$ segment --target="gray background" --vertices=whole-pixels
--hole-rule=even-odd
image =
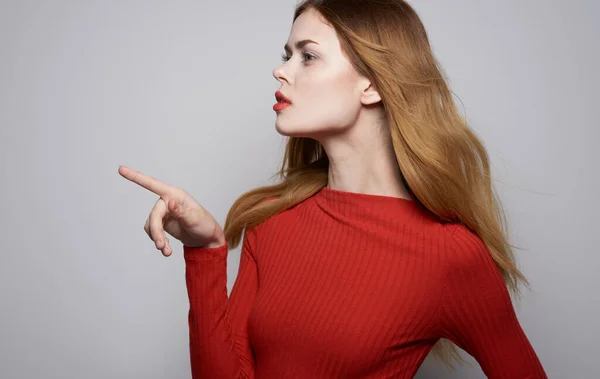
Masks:
[[[284,140],[274,131],[274,91],[280,86],[272,76],[289,33],[295,0],[229,1],[0,1],[0,195],[2,261],[0,265],[0,378],[189,378],[187,302],[181,244],[176,244],[173,257],[164,258],[141,229],[157,197],[117,175],[118,166],[124,164],[186,189],[222,222],[230,205],[241,192],[266,183],[280,163]],[[520,320],[551,378],[598,378],[599,309],[598,200],[598,119],[600,8],[598,1],[532,1],[414,0],[414,4],[430,34],[432,43],[470,122],[489,148],[497,185],[509,215],[512,243],[519,246],[519,263],[533,286],[517,307]],[[449,374],[428,358],[417,378],[483,378],[477,363]],[[237,248],[229,260],[229,290],[234,281],[240,256]]]

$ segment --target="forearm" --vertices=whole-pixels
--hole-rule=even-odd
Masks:
[[[184,247],[184,253],[186,265],[186,283],[190,305],[188,320],[189,326],[190,358],[193,378],[249,378],[248,374],[243,374],[243,352],[236,351],[236,344],[229,312],[229,299],[227,293],[227,246],[223,245],[219,247],[207,248],[196,248]]]

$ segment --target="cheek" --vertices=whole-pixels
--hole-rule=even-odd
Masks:
[[[347,118],[354,116],[356,106],[360,104],[354,90],[352,80],[347,76],[320,75],[297,83],[297,88],[301,96],[301,101],[300,105],[304,111],[315,116],[321,118],[324,122],[328,119],[333,123],[336,119],[340,122],[347,122]]]
[[[276,119],[276,128],[280,134],[299,137],[310,137],[324,133],[341,133],[355,123],[361,108],[361,104],[355,88],[356,81],[349,73],[340,73],[340,69],[317,72],[315,70],[304,75],[295,77],[293,105],[288,110],[284,110]]]
[[[297,89],[303,100],[311,101],[311,103],[318,103],[325,102],[329,103],[352,97],[352,84],[350,79],[345,75],[337,75],[326,72],[318,75],[313,75],[309,77],[300,79],[296,84]]]

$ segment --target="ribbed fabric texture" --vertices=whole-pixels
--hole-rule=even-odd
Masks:
[[[227,295],[227,245],[216,248],[193,248],[185,246],[186,280],[190,304],[189,321],[191,365],[193,379],[243,378],[272,379],[391,378],[412,378],[436,341],[446,337],[476,358],[488,378],[546,378],[543,368],[517,319],[506,287],[484,243],[462,225],[439,223],[415,201],[391,197],[338,191],[325,187],[314,196],[245,232],[238,274],[229,299]]]

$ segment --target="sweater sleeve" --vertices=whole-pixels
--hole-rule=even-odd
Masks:
[[[450,340],[475,358],[488,378],[495,379],[507,378],[514,379],[543,379],[547,378],[541,363],[518,321],[507,287],[486,246],[477,235],[464,227],[460,226],[452,231],[451,243],[447,252],[449,265],[446,270],[440,317],[441,337]]]
[[[188,318],[189,328],[190,358],[192,378],[236,379],[240,378],[249,379],[254,378],[255,360],[248,336],[247,321],[258,287],[257,268],[253,253],[254,239],[254,231],[246,231],[243,240],[238,273],[229,298],[227,294],[227,266],[228,244],[214,248],[195,248],[184,246],[184,256],[186,268],[186,283],[190,305]]]

